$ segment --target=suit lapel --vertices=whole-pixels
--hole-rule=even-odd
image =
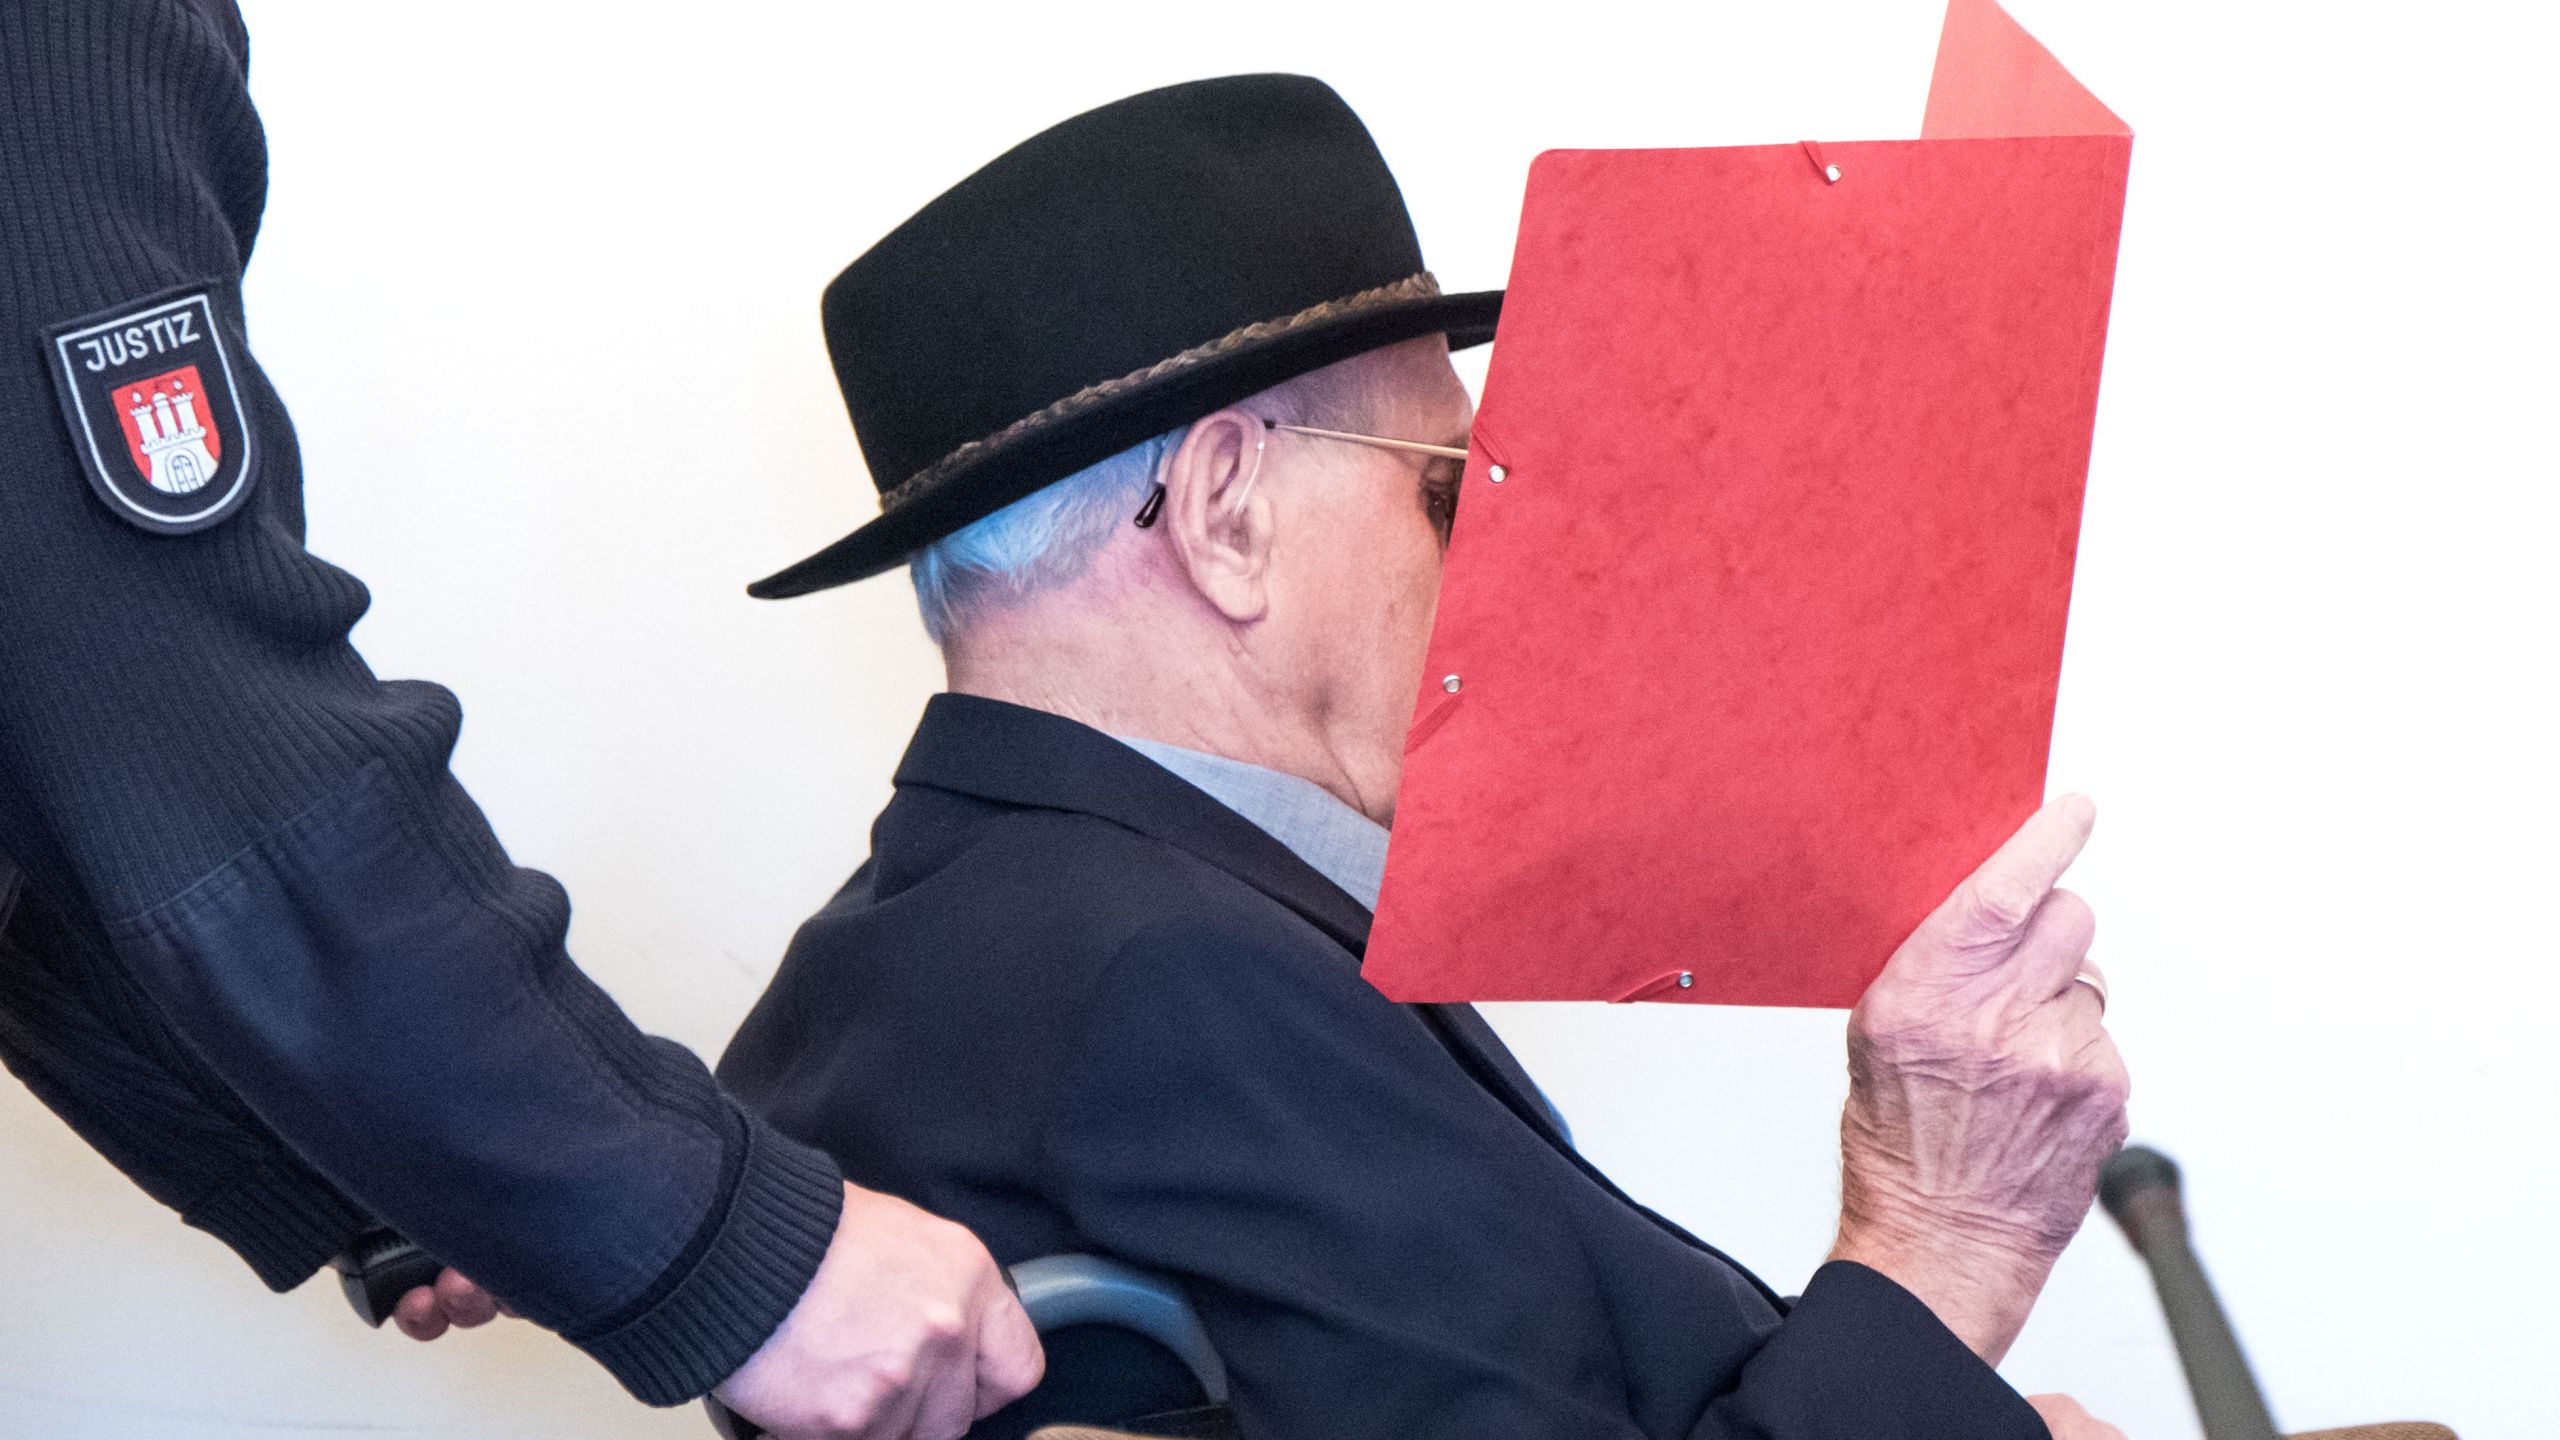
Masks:
[[[1017,805],[1090,814],[1144,834],[1210,863],[1288,907],[1342,946],[1355,962],[1364,952],[1371,918],[1367,909],[1259,827],[1135,750],[1086,725],[1055,714],[978,697],[945,694],[934,697],[895,777],[898,785],[925,785]],[[1559,1150],[1571,1151],[1538,1089],[1481,1016],[1468,1004],[1407,1005],[1475,1081]]]

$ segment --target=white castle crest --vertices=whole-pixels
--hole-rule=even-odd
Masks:
[[[184,382],[171,379],[169,388],[155,390],[146,401],[141,389],[128,390],[128,412],[140,434],[148,484],[164,494],[181,495],[195,491],[213,479],[217,465],[206,445],[207,433],[196,412],[196,395],[184,387]]]

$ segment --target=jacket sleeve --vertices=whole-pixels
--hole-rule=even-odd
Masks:
[[[89,916],[49,906],[0,858],[0,1061],[92,1147],[186,1222],[229,1244],[271,1288],[282,1290],[298,1285],[372,1223],[362,1210],[314,1173],[189,1052],[112,958]]]
[[[1504,1436],[1511,1440],[1835,1440],[2046,1440],[2035,1412],[1908,1293],[1859,1265],[1827,1265],[1783,1315],[1744,1277],[1603,1191],[1462,1073],[1410,1013],[1381,1000],[1343,956],[1313,957],[1249,937],[1158,927],[1125,947],[1102,986],[1044,1132],[1044,1180],[1079,1232],[1108,1254],[1183,1278],[1229,1367],[1241,1429],[1278,1440]]]
[[[86,911],[123,976],[241,1106],[338,1192],[600,1359],[640,1398],[670,1404],[700,1394],[744,1362],[797,1302],[831,1236],[842,1197],[833,1163],[744,1113],[683,1047],[641,1034],[564,953],[568,900],[547,876],[514,867],[446,766],[462,717],[451,694],[427,683],[377,681],[347,641],[369,598],[359,582],[304,549],[299,463],[287,414],[250,354],[237,289],[264,202],[266,149],[245,89],[246,37],[229,0],[19,0],[0,14],[0,718],[0,849],[28,872],[30,888]],[[193,534],[159,533],[119,519],[92,489],[55,388],[48,331],[182,286],[201,291],[234,366],[250,489],[236,512]]]

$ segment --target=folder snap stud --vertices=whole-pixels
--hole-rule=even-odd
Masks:
[[[1824,177],[1828,183],[1838,183],[1842,177],[1842,171],[1837,164],[1826,165],[1823,172]]]
[[[1488,469],[1488,478],[1492,483],[1501,484],[1507,477],[1507,467],[1500,464],[1493,464]]]
[[[1639,985],[1623,994],[1616,996],[1611,1003],[1631,1003],[1657,997],[1669,990],[1694,988],[1695,980],[1692,972],[1684,970],[1664,973]]]
[[[1442,687],[1448,693],[1455,694],[1460,691],[1462,682],[1460,675],[1452,673],[1443,678]]]

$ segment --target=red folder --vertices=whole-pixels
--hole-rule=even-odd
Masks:
[[[1546,153],[1532,165],[1510,286],[1474,438],[1366,970],[1384,993],[1401,1000],[1645,999],[1793,1006],[1849,1006],[1912,927],[2036,808],[2041,798],[2131,141],[2130,132],[1990,0],[1954,0],[1919,141]]]

